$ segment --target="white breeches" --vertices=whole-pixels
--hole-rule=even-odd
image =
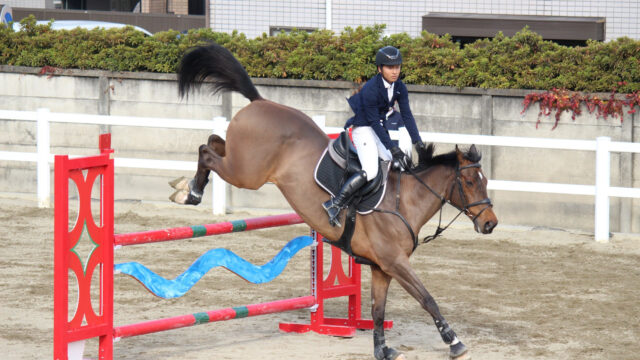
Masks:
[[[378,156],[384,160],[391,160],[392,156],[390,152],[382,143],[371,127],[367,126],[359,126],[352,129],[352,137],[362,168],[366,173],[367,181],[373,180],[379,171]]]

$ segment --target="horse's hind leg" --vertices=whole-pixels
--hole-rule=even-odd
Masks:
[[[457,337],[455,332],[449,326],[445,319],[440,313],[438,306],[433,298],[426,289],[409,264],[409,260],[406,256],[403,260],[396,258],[394,262],[383,268],[386,273],[398,281],[403,288],[416,299],[421,305],[432,317],[443,341],[450,346],[450,358],[458,360],[467,358],[467,348]]]
[[[222,138],[214,134],[209,136],[207,145],[201,145],[199,149],[198,166],[195,177],[190,180],[184,177],[174,180],[169,184],[177,190],[170,196],[171,201],[181,204],[189,204],[196,205],[200,203],[206,186],[209,180],[209,175],[211,170],[210,166],[212,161],[216,158],[220,158],[226,156],[225,142]]]
[[[385,273],[376,265],[371,265],[372,277],[372,287],[371,291],[372,299],[372,316],[374,324],[373,336],[374,340],[374,356],[376,360],[398,360],[405,359],[404,355],[392,348],[386,347],[384,332],[384,324],[386,301],[391,277]]]

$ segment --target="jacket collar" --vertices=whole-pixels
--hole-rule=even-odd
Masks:
[[[382,89],[386,90],[385,84],[386,80],[384,80],[384,79],[380,73],[379,73],[375,76],[380,80],[376,81],[378,82],[378,86]],[[392,85],[398,82],[396,81],[397,82],[389,83],[387,84]]]

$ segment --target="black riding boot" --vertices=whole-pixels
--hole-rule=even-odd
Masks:
[[[323,204],[323,208],[326,210],[329,217],[329,221],[331,225],[341,227],[341,225],[338,219],[342,209],[357,190],[367,183],[366,173],[363,170],[351,176],[346,182],[345,182],[337,196],[332,198]]]

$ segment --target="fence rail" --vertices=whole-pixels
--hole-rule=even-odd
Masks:
[[[594,151],[596,160],[596,174],[593,185],[585,185],[497,180],[489,180],[488,189],[493,190],[569,194],[591,196],[595,196],[595,241],[607,242],[609,237],[609,197],[640,198],[640,188],[610,187],[610,152],[640,153],[640,143],[616,142],[607,137],[599,137],[593,140],[553,139],[519,137],[420,132],[422,139],[429,142],[460,144],[471,144],[492,146]],[[195,120],[83,114],[73,113],[53,113],[46,109],[38,109],[38,111],[22,111],[0,110],[0,119],[37,122],[37,153],[0,151],[0,160],[37,162],[38,202],[40,207],[50,206],[50,166],[54,158],[50,153],[49,122],[149,127],[211,130],[224,138],[227,124],[225,117],[216,117],[212,120]],[[198,165],[195,161],[160,160],[128,158],[115,158],[115,166],[120,167],[195,171]],[[226,204],[225,182],[213,173],[212,189],[214,214],[221,214],[225,212]],[[324,116],[317,116],[313,119],[328,133],[339,133],[343,128],[324,126]],[[392,137],[403,139],[401,134],[395,133]]]

